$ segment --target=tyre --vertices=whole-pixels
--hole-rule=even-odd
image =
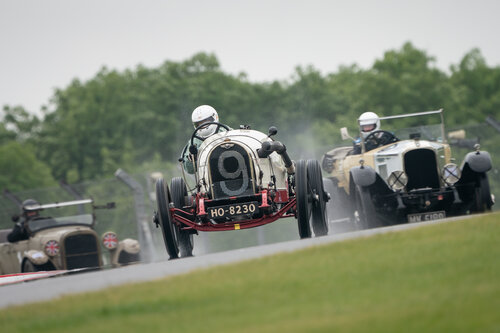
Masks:
[[[27,260],[24,260],[22,267],[22,271],[23,273],[30,272],[35,272],[39,271],[37,268],[30,260],[26,259]]]
[[[317,160],[308,160],[307,162],[308,188],[310,189],[312,201],[311,207],[312,213],[312,228],[316,237],[323,236],[328,234],[328,222],[326,209],[326,205],[328,198],[323,186],[322,174],[320,165]]]
[[[366,229],[378,227],[379,225],[374,205],[370,193],[369,188],[363,187],[355,184],[355,191],[354,214],[354,221],[357,222],[361,229]]]
[[[170,190],[171,188],[172,201],[175,208],[182,209],[186,204],[187,195],[188,195],[186,186],[183,179],[179,177],[172,178]],[[174,225],[174,231],[176,234],[178,242],[178,246],[180,251],[180,257],[187,257],[192,256],[193,246],[193,234],[185,230],[181,230],[177,225]]]
[[[169,255],[170,259],[174,259],[178,258],[179,250],[175,231],[172,218],[169,211],[170,195],[168,187],[165,183],[163,178],[159,178],[156,184],[156,188],[157,212],[164,241],[167,252]]]
[[[305,160],[300,160],[296,162],[295,179],[296,206],[297,214],[297,218],[299,234],[300,238],[302,239],[311,237],[311,230],[309,222],[311,217],[311,203],[310,196],[308,192],[307,164]]]
[[[473,212],[482,213],[480,212],[490,211],[493,204],[492,200],[491,195],[488,177],[487,177],[486,173],[482,173],[477,175],[477,180],[475,188],[474,197],[474,202],[472,210]]]

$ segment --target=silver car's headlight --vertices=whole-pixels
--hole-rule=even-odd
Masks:
[[[400,190],[404,189],[408,182],[408,178],[404,171],[394,171],[388,176],[387,181],[392,190]]]
[[[459,180],[461,176],[461,172],[459,168],[456,164],[452,163],[451,163],[444,165],[442,172],[442,177],[444,181],[447,185],[453,185]]]

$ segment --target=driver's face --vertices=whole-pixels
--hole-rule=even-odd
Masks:
[[[366,125],[363,125],[361,126],[361,130],[364,132],[369,132],[375,129],[375,124],[370,124]]]
[[[26,211],[25,214],[27,218],[31,218],[36,217],[39,215],[38,212],[39,211]]]
[[[214,122],[215,120],[213,116],[209,117],[200,121],[196,122],[193,123],[194,127],[197,128],[202,125],[209,122]]]

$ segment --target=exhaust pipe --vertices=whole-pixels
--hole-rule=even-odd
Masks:
[[[293,162],[290,158],[286,151],[286,146],[278,141],[264,141],[261,148],[257,150],[257,153],[260,158],[267,158],[271,153],[276,152],[282,157],[288,174],[294,174],[295,170]]]

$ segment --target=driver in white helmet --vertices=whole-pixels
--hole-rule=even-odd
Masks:
[[[380,120],[377,114],[369,111],[370,112],[364,112],[358,119],[361,136],[354,141],[354,149],[353,154],[361,154],[361,140],[365,140],[370,134],[376,131],[380,130]]]
[[[208,105],[201,105],[194,109],[191,116],[193,125],[195,129],[196,129],[206,123],[213,122],[219,122],[219,117],[217,112],[212,106]],[[184,168],[189,174],[194,174],[194,166],[191,155],[189,151],[189,146],[192,144],[190,139],[183,150],[182,155],[182,160]],[[205,139],[216,133],[217,125],[211,124],[206,126],[199,129],[196,135],[204,139]],[[193,141],[194,145],[199,147],[203,141],[195,137]],[[219,132],[226,130],[219,126]]]

